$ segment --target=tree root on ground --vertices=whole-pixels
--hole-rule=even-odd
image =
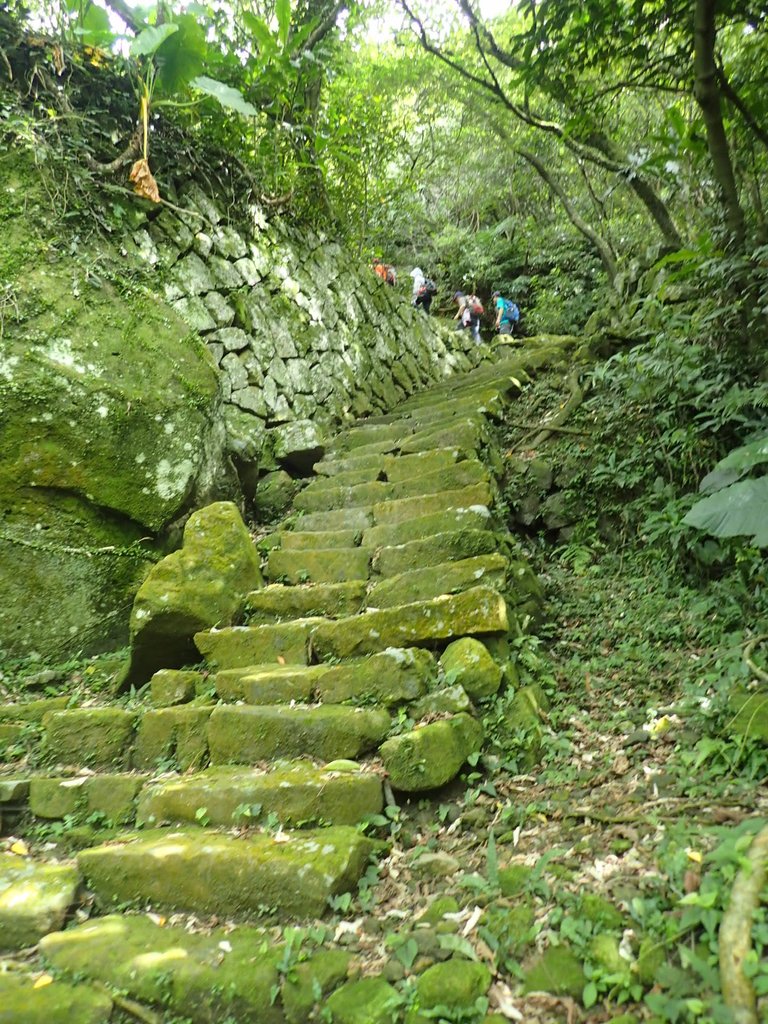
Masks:
[[[768,682],[768,673],[754,662],[752,655],[754,649],[768,638],[766,635],[760,635],[751,639],[744,648],[743,655],[744,662],[755,677],[764,682]]]
[[[759,904],[761,891],[764,884],[768,865],[768,826],[765,826],[754,838],[746,856],[746,862],[737,875],[732,888],[730,902],[723,916],[719,933],[719,963],[721,983],[724,1000],[733,1015],[734,1024],[758,1024],[755,990],[750,979],[744,973],[744,964],[751,950],[751,936],[753,915]]]
[[[526,449],[536,449],[556,431],[567,433],[578,432],[563,427],[564,423],[583,401],[585,394],[579,383],[579,370],[574,370],[569,374],[568,381],[570,394],[564,405],[552,416],[551,420],[530,429],[538,431],[533,438],[523,437],[516,447],[510,450],[507,454]]]

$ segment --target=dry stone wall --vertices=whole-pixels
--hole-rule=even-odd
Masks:
[[[284,459],[300,440],[317,436],[317,426],[388,409],[407,396],[457,370],[467,370],[477,362],[478,351],[466,332],[456,332],[411,307],[408,288],[388,288],[366,266],[325,235],[266,218],[260,206],[249,205],[246,216],[233,225],[224,206],[194,183],[180,190],[177,213],[166,208],[133,232],[131,244],[140,259],[157,269],[164,296],[177,313],[204,339],[219,368],[225,405],[224,412],[232,455],[242,461]]]

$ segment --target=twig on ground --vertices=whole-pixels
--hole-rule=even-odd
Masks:
[[[751,639],[744,648],[743,655],[743,660],[752,673],[759,679],[768,683],[768,673],[757,665],[751,657],[754,649],[768,638],[766,635],[760,635]]]

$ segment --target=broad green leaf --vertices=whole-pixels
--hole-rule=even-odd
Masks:
[[[111,28],[107,12],[102,8],[91,5],[79,21],[75,30],[84,44],[92,46],[108,46],[116,39],[116,34]]]
[[[214,98],[224,107],[249,116],[254,116],[258,114],[258,109],[246,100],[239,91],[225,84],[204,76],[198,76],[189,83],[191,87],[200,91]]]
[[[179,26],[174,23],[169,23],[159,26],[149,27],[143,30],[132,41],[129,52],[132,57],[150,56],[156,52],[166,39],[178,31]]]
[[[719,461],[715,467],[701,482],[699,490],[703,493],[711,493],[733,483],[742,477],[747,471],[755,466],[768,462],[768,435],[757,439],[730,452],[726,457]]]
[[[272,54],[276,52],[276,46],[275,39],[265,21],[248,11],[243,11],[243,22],[250,33],[251,33],[263,54]]]
[[[758,547],[768,546],[768,476],[735,483],[697,502],[682,520],[685,524],[705,531],[717,537],[750,536]]]
[[[276,0],[275,9],[278,25],[278,39],[282,48],[285,49],[288,39],[290,29],[291,11],[290,0]]]
[[[596,985],[593,981],[589,981],[583,988],[582,1001],[585,1008],[588,1009],[594,1005],[597,1000],[597,989]]]
[[[162,48],[156,59],[160,91],[166,96],[178,93],[184,89],[195,76],[200,74],[204,67],[208,49],[204,31],[193,16],[185,13],[177,18],[175,24],[177,31]]]

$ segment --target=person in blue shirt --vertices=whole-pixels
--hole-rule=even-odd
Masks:
[[[500,291],[495,291],[492,295],[495,306],[496,313],[495,328],[499,334],[506,335],[511,335],[514,329],[514,325],[519,321],[519,310],[516,304],[510,300],[502,297]]]

